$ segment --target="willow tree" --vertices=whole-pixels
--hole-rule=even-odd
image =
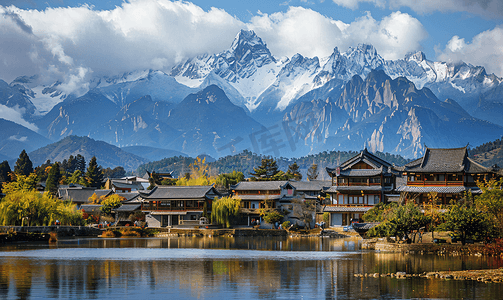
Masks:
[[[229,228],[231,224],[236,219],[239,214],[239,210],[241,202],[241,198],[235,196],[233,197],[225,197],[218,199],[216,197],[212,204],[211,215],[211,219],[212,223],[224,225],[222,226]]]
[[[37,191],[33,190],[15,190],[7,193],[5,197],[0,204],[0,224],[4,225],[37,226],[45,226],[53,224],[58,219],[62,225],[80,225],[83,221],[82,216],[82,212],[76,209],[76,205],[67,202],[63,202],[55,198],[48,192],[42,194]]]

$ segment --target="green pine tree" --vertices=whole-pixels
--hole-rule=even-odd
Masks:
[[[16,162],[16,164],[14,168],[14,171],[16,174],[28,176],[29,174],[33,172],[33,165],[28,155],[24,149],[23,149],[19,156],[19,157]]]
[[[45,190],[52,194],[54,196],[56,196],[58,191],[59,182],[61,178],[60,167],[59,163],[55,162],[51,167],[50,172],[49,170],[48,176],[46,182],[46,186]]]
[[[0,165],[0,183],[6,182],[10,182],[11,180],[11,178],[9,174],[10,173],[12,172],[9,164],[8,161],[3,161]]]
[[[302,174],[300,173],[300,169],[296,162],[292,163],[294,164],[289,165],[288,170],[286,174],[288,179],[293,179],[299,181],[302,179]]]
[[[97,161],[95,156],[93,156],[90,161],[85,176],[88,183],[88,186],[98,188],[100,188],[102,184],[103,176],[103,172],[101,166],[98,166]]]
[[[254,179],[261,180],[269,180],[275,176],[279,171],[278,168],[276,161],[272,158],[263,158],[259,167],[253,168],[254,172],[249,173],[256,178]]]

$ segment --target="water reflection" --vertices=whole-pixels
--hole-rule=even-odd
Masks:
[[[19,245],[1,249],[6,251],[0,252],[0,299],[50,298],[119,299],[164,299],[169,297],[207,299],[236,299],[249,298],[272,299],[361,299],[384,298],[453,298],[497,299],[503,294],[503,284],[487,284],[476,282],[430,280],[425,279],[355,278],[353,273],[419,272],[437,270],[498,267],[503,266],[501,260],[478,257],[446,257],[431,255],[404,255],[357,251],[359,246],[357,240],[282,239],[278,240],[218,238],[173,238],[169,239],[95,239],[62,241],[52,249],[44,245]],[[106,259],[108,254],[125,253],[164,253],[170,259]],[[189,259],[177,259],[181,250],[189,254],[196,249],[213,249],[208,257]],[[78,255],[79,251],[87,251],[97,257],[92,259],[57,259],[58,255],[70,251]],[[23,253],[33,250],[52,253],[55,258],[22,257]],[[290,251],[316,251],[320,259],[302,259],[302,253],[308,256],[311,252],[301,252],[291,256]],[[211,253],[233,253],[231,258],[212,257]],[[276,250],[278,258],[271,258],[269,250]],[[319,251],[338,251],[325,260],[329,254]],[[231,251],[220,251],[216,249],[235,249]],[[255,253],[253,258],[246,257],[251,253]]]

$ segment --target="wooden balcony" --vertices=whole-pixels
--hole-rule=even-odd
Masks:
[[[409,186],[462,186],[466,184],[462,181],[408,181],[407,184]],[[469,185],[467,184],[467,186],[471,186]]]

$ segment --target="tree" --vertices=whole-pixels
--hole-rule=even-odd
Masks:
[[[19,175],[17,175],[13,176],[13,181],[6,183],[3,184],[2,188],[2,192],[5,194],[14,193],[12,192],[19,191],[23,192],[35,190],[37,185],[38,179],[35,173],[31,173],[29,176]]]
[[[239,215],[239,211],[241,200],[239,197],[233,196],[235,197],[223,197],[219,199],[217,198],[214,199],[212,205],[212,209],[211,217],[212,223],[219,224],[229,228],[233,222],[237,217]]]
[[[75,169],[73,170],[80,170],[83,174],[86,170],[86,162],[84,156],[80,155],[82,154],[77,154],[77,155],[75,158]]]
[[[95,156],[93,156],[89,163],[89,165],[87,169],[85,177],[86,177],[86,181],[88,182],[88,186],[93,187],[100,188],[102,184],[103,178],[103,174],[101,166],[98,166],[97,161]]]
[[[302,175],[299,170],[300,169],[296,162],[292,163],[294,164],[289,165],[286,175],[287,178],[289,179],[293,179],[299,181],[302,179]]]
[[[488,218],[485,214],[481,213],[470,199],[463,199],[451,205],[449,211],[444,214],[444,223],[439,225],[439,229],[453,231],[459,235],[463,245],[465,245],[467,239],[481,239],[489,234],[490,230],[490,222]]]
[[[87,183],[82,175],[82,172],[79,170],[75,170],[67,180],[68,182],[68,184],[79,184],[85,186]]]
[[[51,166],[53,165],[50,160],[47,160],[45,163],[35,168],[35,172],[37,175],[39,181],[42,182],[47,180],[48,174]]]
[[[278,168],[276,161],[272,158],[264,158],[261,160],[261,164],[259,167],[253,168],[254,172],[249,174],[255,177],[256,180],[268,180],[273,179],[275,175],[277,175],[279,171]]]
[[[9,164],[8,161],[3,161],[0,165],[0,183],[6,182],[10,182],[11,180],[11,178],[10,173],[12,172]]]
[[[244,180],[244,173],[240,172],[233,171],[232,173],[224,173],[219,175],[216,181],[216,184],[223,187],[227,189],[229,189],[231,185],[234,185]]]
[[[79,225],[83,224],[82,211],[76,209],[76,206],[70,202],[64,202],[57,199],[48,193],[41,194],[37,190],[12,190],[7,192],[5,197],[0,204],[0,224],[4,225],[31,226],[47,226],[53,224],[57,219],[64,225]]]
[[[107,215],[111,215],[113,209],[120,207],[123,204],[121,203],[127,199],[116,194],[114,194],[105,198],[101,203],[102,205],[100,209],[103,214]]]
[[[192,170],[189,177],[186,173],[184,177],[179,177],[175,184],[178,186],[201,186],[214,184],[217,178],[209,175],[209,166],[206,162],[205,158],[201,160],[198,156],[194,161],[189,167]]]
[[[67,162],[67,166],[66,173],[71,174],[73,174],[77,168],[77,161],[73,155],[70,155],[70,156]],[[85,171],[81,171],[82,173]]]
[[[404,205],[383,206],[382,222],[379,225],[372,228],[367,232],[367,236],[389,236],[402,237],[411,232],[419,229],[429,223],[430,219],[421,212],[421,209],[412,202],[410,202]]]
[[[503,179],[498,180],[494,179],[484,182],[479,182],[477,184],[483,193],[475,198],[475,202],[478,209],[487,214],[491,219],[497,228],[499,232],[500,237],[503,237],[503,189],[502,191],[503,183]]]
[[[51,194],[52,196],[56,196],[58,191],[59,182],[61,178],[60,167],[58,162],[55,162],[50,168],[46,182],[46,186],[45,190]]]
[[[33,172],[33,165],[28,155],[25,150],[22,150],[16,162],[16,164],[14,168],[14,173],[26,176]]]
[[[307,172],[307,176],[309,181],[312,181],[317,179],[318,175],[318,165],[314,163],[309,167],[309,168]]]
[[[115,169],[107,168],[103,170],[104,178],[121,178],[125,176],[126,175],[126,171],[125,170],[122,166],[117,166],[119,167],[113,168]]]

